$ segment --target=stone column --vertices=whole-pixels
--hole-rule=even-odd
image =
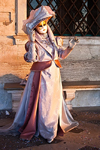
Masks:
[[[16,29],[17,35],[24,35],[24,33],[22,29],[23,21],[24,20],[27,18],[27,0],[17,0],[16,3],[16,8],[17,6],[16,11],[16,18],[17,28]]]

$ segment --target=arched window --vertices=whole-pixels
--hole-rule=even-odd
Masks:
[[[29,17],[29,13],[31,9],[35,9],[42,5],[46,5],[50,6],[53,11],[55,11],[56,15],[56,18],[54,18],[50,19],[49,24],[53,31],[55,35],[68,36],[68,35],[71,36],[75,35],[84,36],[100,36],[100,0],[27,0],[27,8],[28,12],[27,14]]]

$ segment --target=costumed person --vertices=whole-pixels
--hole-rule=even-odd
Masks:
[[[23,95],[21,99],[19,107],[12,124],[9,128],[5,129],[0,129],[0,134],[8,134],[15,135],[20,134],[20,138],[22,139],[31,140],[32,137],[40,135],[50,143],[52,142],[59,132],[59,128],[64,134],[67,131],[69,131],[78,126],[78,122],[74,120],[67,107],[64,100],[62,90],[62,85],[60,72],[60,68],[61,66],[59,61],[58,58],[63,59],[65,59],[72,50],[78,41],[77,39],[70,40],[67,48],[60,46],[61,41],[59,37],[55,38],[51,30],[51,29],[47,23],[50,18],[54,16],[55,16],[55,14],[51,9],[49,6],[42,6],[37,9],[30,12],[30,15],[28,19],[24,21],[23,29],[26,34],[28,35],[29,39],[25,46],[27,52],[24,57],[27,62],[33,62],[27,82],[24,91]]]

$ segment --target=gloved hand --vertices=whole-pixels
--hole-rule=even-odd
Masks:
[[[74,39],[70,39],[68,43],[68,49],[73,49],[78,42],[79,44],[79,39],[78,41],[77,37],[74,37]]]
[[[28,36],[30,41],[34,42],[35,40],[35,31],[29,28],[28,25],[29,24],[26,24],[26,28]]]

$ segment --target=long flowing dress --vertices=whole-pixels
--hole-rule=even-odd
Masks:
[[[12,125],[9,128],[5,129],[0,129],[0,134],[10,134],[15,135],[20,133],[20,137],[24,139],[30,140],[36,133],[41,135],[44,139],[50,140],[54,139],[57,135],[58,128],[60,127],[64,133],[78,126],[78,122],[74,120],[67,107],[64,100],[62,91],[62,87],[60,71],[58,61],[58,57],[62,59],[62,55],[64,52],[64,48],[58,45],[52,32],[49,26],[48,27],[48,32],[47,37],[41,36],[36,30],[35,33],[35,39],[36,39],[35,43],[29,42],[26,44],[27,54],[27,59],[30,61],[34,61],[33,65],[34,64],[37,64],[36,67],[31,68],[31,70],[24,91],[23,95],[21,99],[20,104]]]

